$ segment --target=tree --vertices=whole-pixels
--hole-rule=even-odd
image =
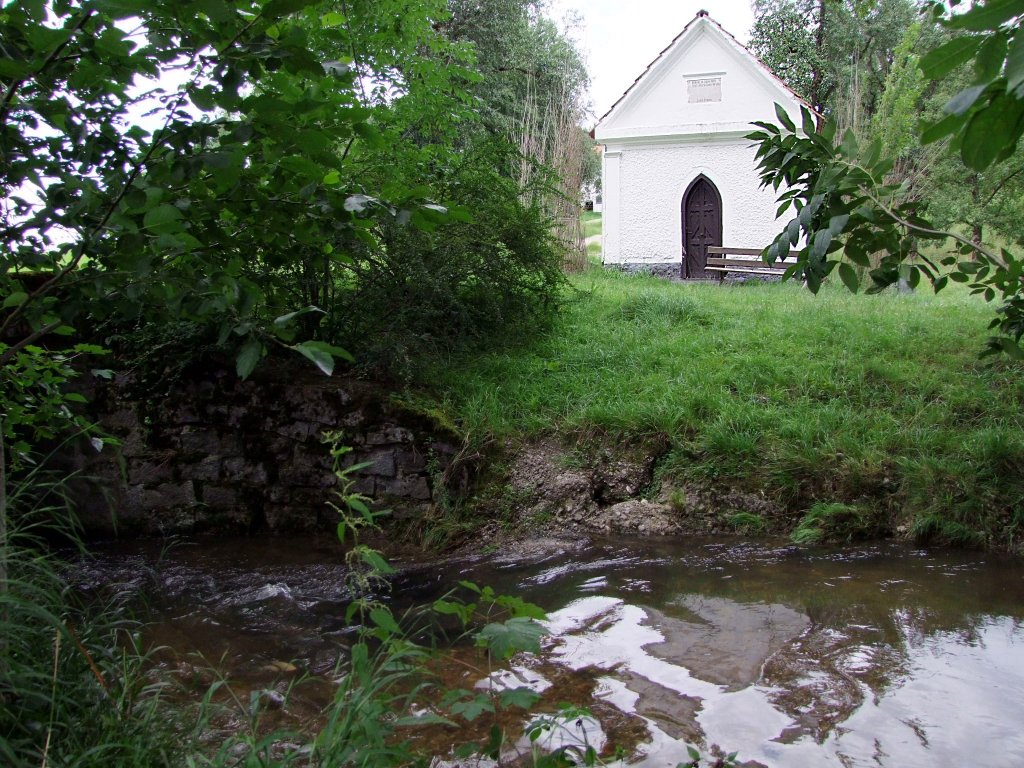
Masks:
[[[797,93],[808,96],[818,110],[824,108],[819,97],[811,96],[816,81],[822,81],[825,62],[821,60],[817,45],[815,30],[811,26],[806,4],[799,5],[791,0],[754,0],[755,21],[750,38],[750,49],[765,65]]]
[[[586,265],[585,248],[579,214],[579,193],[586,171],[590,141],[577,129],[586,112],[586,91],[589,79],[584,61],[569,34],[562,32],[544,13],[546,0],[448,0],[453,15],[445,30],[452,40],[472,42],[483,79],[473,88],[481,109],[481,126],[492,134],[507,138],[520,150],[508,172],[553,222],[555,234],[565,255],[564,267],[578,270]]]
[[[972,292],[999,303],[991,327],[1000,333],[990,339],[986,353],[1002,352],[1024,360],[1020,342],[1024,332],[1024,261],[1006,249],[995,250],[955,232],[943,232],[921,214],[919,202],[905,198],[903,187],[888,180],[895,159],[883,158],[879,140],[864,148],[850,129],[837,147],[832,143],[837,131],[833,123],[816,132],[813,117],[806,109],[799,130],[780,107],[777,111],[781,126],[761,122],[749,138],[759,142],[758,156],[763,184],[789,188],[780,195],[781,211],[795,208],[798,214],[765,252],[770,262],[805,240],[791,273],[803,275],[814,292],[834,270],[851,290],[858,290],[861,280],[854,266],[870,269],[871,291],[880,291],[902,279],[914,286],[925,276],[938,292],[951,280],[968,283]],[[955,36],[929,51],[919,63],[926,77],[940,81],[966,62],[974,63],[973,83],[955,94],[944,107],[945,117],[926,126],[919,137],[923,146],[949,137],[948,152],[957,154],[968,169],[979,174],[1013,157],[1024,128],[1024,35],[1021,24],[1024,0],[989,0],[956,15],[937,2],[929,10]],[[926,258],[913,262],[919,239],[954,240],[961,254],[973,254],[976,260],[962,261],[951,255],[938,264]],[[884,253],[878,265],[872,265],[868,255]]]
[[[828,117],[860,133],[876,110],[897,46],[914,17],[915,7],[913,0],[754,0],[755,23],[751,35],[751,49],[782,79],[795,91],[805,96],[823,118]]]
[[[437,126],[441,110],[450,115],[455,76],[470,76],[464,53],[433,31],[430,20],[446,15],[441,0],[331,3],[312,0],[203,0],[191,4],[118,0],[11,3],[0,12],[0,32],[6,55],[0,70],[4,94],[0,109],[0,144],[5,202],[0,221],[5,254],[0,261],[0,289],[4,298],[0,332],[10,334],[21,323],[28,329],[3,353],[2,363],[31,342],[83,319],[184,317],[218,325],[221,341],[236,339],[239,372],[245,376],[273,342],[294,348],[328,371],[338,350],[320,341],[295,342],[295,319],[311,295],[290,296],[265,276],[351,258],[330,245],[339,238],[363,239],[373,219],[411,209],[423,221],[441,215],[424,190],[394,189],[388,201],[347,172],[360,143],[373,147],[381,142],[380,124],[400,96],[421,94],[416,105],[426,125]],[[419,65],[419,52],[425,48],[451,57],[449,69]]]

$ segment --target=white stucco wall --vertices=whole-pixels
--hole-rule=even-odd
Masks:
[[[744,137],[755,120],[776,122],[775,103],[780,104],[799,125],[801,102],[714,22],[706,17],[697,17],[595,128],[595,138],[606,147],[603,168],[604,220],[604,262],[611,264],[663,265],[682,262],[681,200],[692,181],[702,173],[714,183],[722,198],[723,246],[764,249],[779,234],[785,222],[776,220],[776,191],[760,189],[754,149]],[[688,94],[689,80],[720,78],[720,101],[690,102]]]
[[[780,232],[785,221],[776,221],[775,191],[761,189],[755,169],[754,150],[744,138],[715,141],[617,147],[608,152],[615,166],[609,174],[606,159],[604,261],[611,264],[646,264],[682,262],[682,237],[681,204],[686,189],[702,173],[715,184],[722,198],[723,244],[732,247],[765,248]]]

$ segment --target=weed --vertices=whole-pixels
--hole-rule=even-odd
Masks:
[[[618,309],[618,316],[622,319],[646,324],[665,323],[672,325],[687,324],[706,325],[710,323],[710,318],[700,304],[687,295],[673,295],[655,291],[642,291],[624,300]]]
[[[687,496],[685,491],[681,489],[673,489],[670,494],[668,499],[668,503],[673,512],[677,513],[681,513],[685,511],[687,506]]]
[[[911,529],[912,534],[916,540],[923,543],[930,542],[936,542],[971,548],[983,547],[986,541],[984,533],[972,529],[961,522],[936,513],[932,513],[920,517],[915,520]]]
[[[827,503],[819,502],[812,506],[793,532],[791,538],[797,544],[812,544],[827,541],[838,541],[849,542],[857,539],[870,538],[880,532],[877,520],[863,507],[838,503]]]
[[[59,523],[68,510],[44,505],[28,510],[20,508],[23,503],[35,503],[41,495],[39,488],[26,488],[23,481],[10,486],[7,497],[10,528],[0,550],[0,557],[7,569],[0,584],[0,763],[11,768],[46,765],[107,766],[164,766],[172,763],[172,756],[190,743],[184,735],[184,716],[164,704],[163,686],[146,675],[147,659],[140,647],[137,622],[132,621],[120,599],[83,606],[60,578],[61,563],[48,552],[41,537],[53,532],[48,518],[57,521],[61,537],[73,536],[74,527]],[[41,496],[53,500],[55,485]]]
[[[767,527],[765,520],[759,515],[747,512],[740,512],[730,516],[728,519],[728,524],[738,531],[753,534],[759,534],[764,532]]]

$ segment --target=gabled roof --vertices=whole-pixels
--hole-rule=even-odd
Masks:
[[[755,55],[720,24],[712,18],[706,10],[700,10],[696,15],[670,43],[657,56],[598,121],[597,125],[603,123],[649,74],[653,70],[657,68],[666,55],[686,37],[697,29],[703,24],[707,24],[718,31],[722,36],[744,56],[748,58],[757,70],[791,95],[797,102],[811,110],[814,115],[819,114],[816,109],[778,77]]]

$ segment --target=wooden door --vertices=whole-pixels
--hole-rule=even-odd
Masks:
[[[684,277],[692,279],[701,279],[706,277],[707,247],[712,246],[722,246],[722,229],[721,198],[715,186],[704,176],[700,176],[691,185],[684,196],[682,204],[682,216],[684,259]]]

